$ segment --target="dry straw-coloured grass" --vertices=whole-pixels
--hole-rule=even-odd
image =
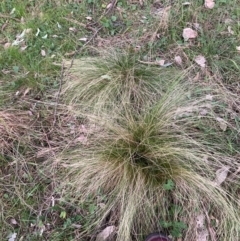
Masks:
[[[11,110],[1,110],[0,113],[0,153],[6,153],[12,150],[14,146],[14,142],[16,144],[22,139],[25,137],[26,130],[28,130],[30,121],[28,113]]]
[[[200,86],[174,82],[156,104],[139,112],[128,108],[120,111],[117,121],[108,116],[102,116],[101,121],[96,117],[94,121],[103,129],[98,129],[89,139],[87,145],[80,145],[74,149],[70,149],[58,157],[58,161],[69,173],[62,183],[63,190],[69,194],[71,193],[80,202],[86,201],[90,196],[95,197],[97,204],[101,192],[106,198],[100,201],[101,206],[96,213],[96,218],[92,221],[99,226],[114,223],[118,228],[116,240],[141,240],[143,234],[162,229],[160,222],[183,222],[189,226],[183,233],[184,240],[196,240],[197,231],[196,216],[200,214],[212,216],[217,220],[217,224],[211,227],[217,240],[227,241],[238,241],[240,219],[239,212],[239,201],[237,197],[238,179],[226,179],[223,185],[216,184],[216,171],[224,167],[229,167],[229,173],[236,171],[239,165],[233,154],[239,153],[234,148],[237,130],[227,119],[232,111],[227,105],[225,96],[214,85],[214,92],[209,87],[205,89]],[[223,115],[225,116],[224,124],[228,127],[225,132],[222,127]],[[173,182],[175,186],[165,188],[169,180]],[[229,139],[230,135],[234,136],[230,148]],[[172,206],[181,208],[173,210]]]

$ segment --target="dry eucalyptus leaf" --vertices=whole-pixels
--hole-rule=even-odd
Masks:
[[[114,226],[109,226],[105,228],[102,232],[97,235],[96,240],[97,241],[105,241],[113,235],[115,231],[116,227]]]
[[[16,225],[18,224],[16,220],[13,218],[9,221],[11,221],[11,224]]]
[[[29,92],[31,89],[32,88],[27,88],[24,92],[23,96],[26,96]]]
[[[193,25],[194,29],[199,30],[201,30],[201,27],[199,23],[193,23]]]
[[[213,100],[213,96],[209,94],[207,96],[206,94],[206,98],[205,96],[206,100],[208,100],[212,101]]]
[[[17,237],[17,233],[13,233],[8,236],[8,241],[15,241],[16,237]]]
[[[26,30],[26,34],[28,34],[32,32],[32,29],[31,28],[27,28]]]
[[[79,224],[74,224],[73,222],[72,227],[73,227],[77,229],[79,229],[83,226]]]
[[[182,63],[182,58],[179,56],[175,56],[174,60],[176,64],[180,65],[181,67]]]
[[[207,229],[204,229],[198,232],[197,233],[196,241],[208,241],[208,239],[209,233]]]
[[[81,38],[78,40],[81,41],[86,42],[87,40],[87,38],[85,37]]]
[[[217,185],[221,185],[226,179],[230,168],[230,166],[223,166],[223,167],[216,171],[216,178],[215,182]]]
[[[204,6],[209,9],[213,9],[215,5],[215,4],[214,0],[205,0]]]
[[[108,9],[112,8],[113,4],[114,3],[109,3],[106,7],[106,9]]]
[[[200,55],[196,56],[196,58],[194,60],[198,65],[204,68],[205,66],[206,68],[206,60],[204,56]]]
[[[190,28],[184,28],[183,31],[182,36],[184,39],[186,41],[190,39],[195,39],[198,35],[197,31],[194,30]]]
[[[72,52],[66,53],[65,52],[64,56],[70,57],[74,55],[75,53],[75,51],[70,51]]]
[[[164,66],[165,62],[165,60],[161,59],[156,61],[160,66]]]
[[[216,119],[219,123],[219,125],[222,131],[226,131],[227,127],[227,125],[225,121],[223,121],[225,120],[219,117],[216,118]]]
[[[21,46],[20,50],[22,51],[26,50],[28,46],[24,45],[22,46]]]
[[[8,42],[4,44],[4,49],[6,49],[10,47],[11,45],[12,44]]]
[[[46,51],[42,49],[41,52],[41,54],[44,58],[46,55]]]
[[[234,31],[232,30],[231,26],[227,26],[229,27],[227,28],[229,33],[232,35],[234,35]]]
[[[228,18],[227,17],[224,21],[225,24],[230,24],[234,21],[232,19]]]
[[[69,31],[76,32],[78,30],[74,27],[69,27]]]
[[[208,231],[205,226],[205,215],[201,214],[199,214],[196,218],[196,222],[197,234],[196,241],[207,241],[208,239],[209,234]]]
[[[75,139],[76,142],[80,142],[81,144],[86,145],[88,140],[87,136],[83,135],[85,134],[80,134],[78,138]]]
[[[34,35],[37,37],[39,35],[40,31],[39,27],[37,30],[37,33]]]
[[[196,218],[196,222],[197,228],[203,229],[202,228],[204,227],[205,218],[204,214],[199,214]]]
[[[7,26],[8,25],[8,21],[7,21],[2,25],[1,30],[4,31],[4,30]]]

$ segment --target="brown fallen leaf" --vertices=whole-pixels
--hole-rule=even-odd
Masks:
[[[190,39],[195,39],[198,35],[197,31],[194,30],[190,28],[184,28],[183,31],[182,36],[186,42],[187,41]]]

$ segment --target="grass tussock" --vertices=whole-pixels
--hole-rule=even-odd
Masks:
[[[112,121],[110,117],[101,118],[102,127],[89,137],[88,144],[66,152],[58,159],[63,167],[67,168],[68,174],[63,182],[64,190],[68,193],[74,193],[74,197],[81,202],[85,202],[90,197],[95,197],[98,208],[92,223],[99,225],[117,225],[118,229],[116,240],[122,240],[131,241],[134,235],[134,240],[142,240],[142,236],[154,230],[164,230],[169,222],[177,224],[182,223],[186,224],[185,230],[178,235],[183,235],[185,240],[196,240],[197,236],[196,216],[200,214],[212,216],[217,220],[217,224],[212,226],[216,240],[229,240],[236,241],[239,233],[239,202],[237,198],[238,180],[228,178],[221,185],[217,182],[218,178],[216,172],[222,168],[227,168],[232,175],[237,170],[238,164],[234,156],[237,152],[235,146],[237,139],[235,126],[228,120],[228,116],[232,111],[225,102],[225,97],[221,95],[221,91],[207,89],[194,85],[190,87],[183,83],[178,83],[170,86],[168,90],[152,108],[135,113],[127,109],[119,114],[118,121]],[[172,232],[168,228],[166,232]],[[105,197],[101,199],[101,195]]]
[[[179,78],[177,69],[166,69],[155,66],[143,64],[139,62],[139,55],[129,50],[119,52],[121,51],[106,50],[101,52],[99,56],[93,57],[83,58],[79,60],[75,60],[73,67],[70,71],[71,75],[63,87],[63,94],[69,103],[84,107],[90,108],[96,112],[100,113],[107,108],[112,110],[117,107],[131,105],[139,109],[144,103],[145,107],[149,103],[153,103],[162,95],[166,88],[166,84],[169,80]]]

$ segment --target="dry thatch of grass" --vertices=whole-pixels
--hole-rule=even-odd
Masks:
[[[0,113],[0,153],[5,153],[11,151],[15,142],[16,146],[18,142],[18,141],[24,138],[25,138],[25,134],[28,129],[29,129],[30,121],[30,117],[27,112],[23,112],[21,113],[15,110],[1,110]]]
[[[226,103],[226,96],[214,86],[213,89],[178,82],[170,85],[168,90],[157,103],[150,109],[146,108],[139,113],[132,110],[120,111],[118,121],[113,121],[109,116],[103,116],[100,120],[96,117],[98,125],[102,124],[102,130],[98,129],[88,140],[88,145],[81,145],[74,149],[69,149],[57,158],[58,163],[69,173],[61,184],[67,196],[72,193],[75,199],[81,202],[87,201],[91,195],[100,207],[93,222],[99,226],[106,225],[106,219],[110,224],[114,220],[118,227],[117,240],[132,241],[132,234],[136,240],[140,240],[142,235],[157,229],[162,230],[161,222],[183,222],[189,226],[183,233],[184,240],[196,240],[196,232],[197,228],[195,219],[198,214],[213,216],[218,222],[213,228],[216,239],[224,241],[230,240],[235,241],[239,235],[239,201],[237,193],[239,183],[237,179],[226,179],[223,185],[217,183],[217,171],[225,167],[232,176],[240,164],[233,155],[240,152],[234,148],[234,142],[238,133],[234,125],[227,120],[232,111]],[[98,204],[99,193],[107,197]],[[181,207],[176,210],[172,207]]]

